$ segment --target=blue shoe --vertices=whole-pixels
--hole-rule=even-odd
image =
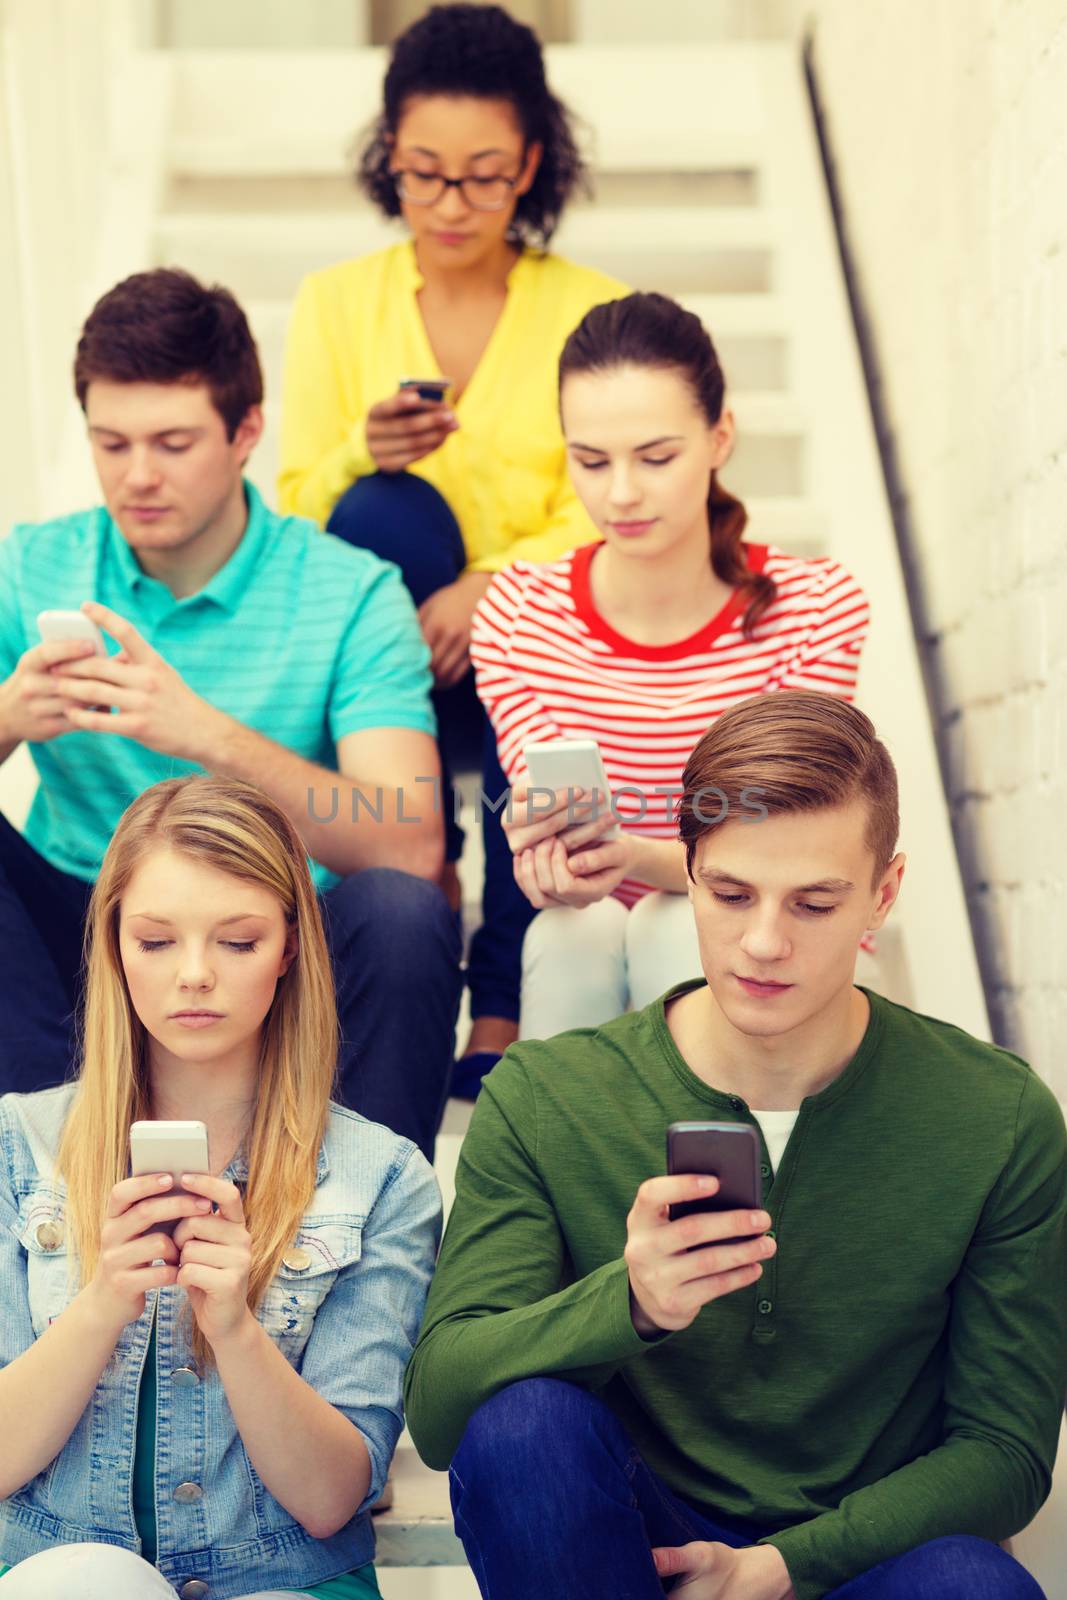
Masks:
[[[492,1051],[477,1051],[456,1059],[453,1066],[453,1072],[450,1091],[451,1097],[473,1102],[477,1098],[483,1079],[501,1059],[501,1053]]]

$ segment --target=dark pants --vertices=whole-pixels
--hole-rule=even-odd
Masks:
[[[459,934],[455,918],[437,886],[398,870],[372,867],[346,878],[319,898],[334,966],[342,1040],[338,1062],[338,1094],[343,1103],[415,1141],[430,1160],[447,1093],[459,996]],[[73,1025],[80,998],[80,962],[83,924],[91,886],[54,868],[0,815],[0,1092],[36,1090],[63,1082],[77,1064]]]
[[[454,581],[465,568],[466,555],[456,518],[444,498],[426,481],[412,474],[376,474],[358,480],[339,500],[326,526],[330,532],[397,565],[417,607],[433,593]],[[535,912],[514,882],[511,853],[498,814],[482,806],[482,823],[485,857],[482,925],[472,938],[468,967],[472,1016],[501,1016],[518,1021],[522,941]],[[452,689],[434,692],[443,775],[447,857],[453,861],[461,854],[463,834],[455,820],[450,774],[459,768],[482,764],[482,790],[494,803],[507,787],[492,729],[475,693],[472,670]]]
[[[568,1383],[540,1377],[507,1387],[483,1405],[471,1418],[451,1467],[451,1488],[456,1527],[485,1600],[541,1600],[545,1596],[580,1596],[587,1600],[661,1600],[664,1590],[651,1558],[651,1548],[707,1540],[739,1548],[750,1545],[768,1531],[738,1522],[711,1520],[680,1500],[645,1466],[617,1418],[601,1400]],[[1039,1586],[1009,1554],[987,1540],[961,1535],[937,1539],[880,1564],[829,1592],[825,1600],[1044,1600]]]

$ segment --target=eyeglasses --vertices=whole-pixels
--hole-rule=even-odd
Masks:
[[[471,209],[488,212],[498,211],[506,207],[518,182],[518,177],[494,176],[465,176],[461,178],[449,178],[439,173],[428,174],[411,169],[398,169],[389,173],[399,199],[417,206],[431,206],[437,203],[449,188],[457,188],[465,202]]]

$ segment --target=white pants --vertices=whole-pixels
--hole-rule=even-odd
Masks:
[[[547,1038],[572,1028],[600,1025],[631,1008],[640,1009],[678,982],[701,976],[700,955],[692,908],[686,895],[653,891],[628,910],[611,896],[585,908],[553,907],[543,909],[528,928],[523,947],[520,1038]]]
[[[107,1600],[176,1600],[176,1591],[157,1569],[129,1551],[105,1544],[80,1543],[52,1547],[16,1565],[0,1581],[4,1586],[2,1600]],[[240,1600],[280,1600],[300,1592],[272,1590],[245,1596]]]

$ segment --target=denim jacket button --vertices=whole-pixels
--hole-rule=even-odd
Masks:
[[[189,1388],[196,1386],[200,1381],[199,1373],[190,1365],[183,1365],[172,1370],[170,1374],[171,1381],[176,1387]]]
[[[180,1600],[203,1600],[209,1593],[209,1585],[202,1580],[192,1579],[182,1585],[179,1591]]]
[[[203,1490],[199,1485],[191,1482],[183,1482],[176,1487],[173,1494],[174,1500],[181,1504],[190,1504],[199,1501],[203,1495]],[[200,1592],[206,1593],[206,1589]]]
[[[54,1220],[40,1223],[36,1230],[36,1241],[44,1251],[55,1251],[64,1241],[64,1227],[62,1221]]]
[[[297,1246],[286,1251],[282,1258],[282,1262],[290,1271],[299,1272],[306,1271],[312,1263],[311,1253],[303,1247]]]

